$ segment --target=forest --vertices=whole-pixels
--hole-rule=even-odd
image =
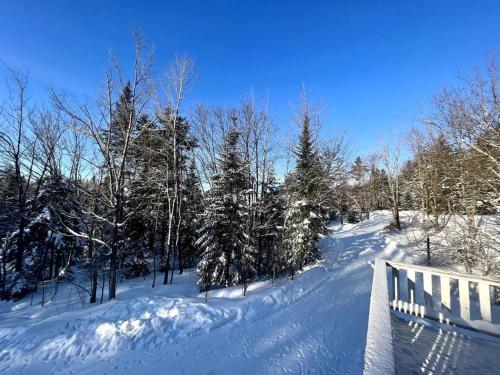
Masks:
[[[498,242],[500,237],[498,226],[489,231],[482,230],[481,217],[499,213],[500,207],[500,70],[495,60],[433,96],[427,113],[419,114],[419,124],[386,140],[375,154],[354,156],[347,132],[324,138],[321,128],[327,126],[321,113],[303,91],[293,112],[297,136],[284,142],[275,119],[268,106],[249,94],[232,107],[209,106],[202,103],[186,109],[185,101],[197,79],[195,63],[187,57],[178,57],[156,76],[153,58],[140,35],[136,35],[133,70],[125,74],[116,60],[111,63],[100,84],[101,89],[93,98],[77,97],[49,87],[43,107],[31,100],[29,73],[5,66],[6,94],[0,101],[0,299],[19,299],[35,291],[46,281],[71,284],[80,289],[91,304],[117,298],[117,285],[121,280],[152,275],[152,288],[167,288],[186,268],[196,268],[199,289],[208,300],[211,290],[240,284],[244,295],[251,281],[284,277],[293,278],[307,266],[322,258],[318,243],[331,221],[355,223],[369,218],[373,210],[390,210],[394,218],[387,231],[406,231],[427,264],[439,265],[444,256],[470,272],[497,276],[500,271]],[[402,210],[414,212],[414,221],[405,222],[399,218]]]

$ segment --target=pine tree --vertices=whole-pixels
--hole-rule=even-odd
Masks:
[[[387,172],[383,169],[376,168],[373,163],[370,168],[370,173],[368,185],[369,185],[368,192],[370,204],[371,209],[382,210],[390,208],[389,195],[390,197],[390,190]]]
[[[111,245],[109,281],[109,300],[114,299],[116,295],[118,267],[123,264],[125,252],[123,246],[123,223],[128,213],[124,211],[127,206],[127,192],[126,185],[132,179],[135,169],[132,146],[137,137],[137,118],[134,106],[137,98],[128,81],[123,88],[117,103],[111,114],[111,120],[103,134],[99,138],[99,142],[106,146],[99,145],[105,160],[103,167],[106,171],[106,179],[105,183],[108,187],[107,198],[110,202],[110,212],[106,214],[111,218]]]
[[[351,199],[352,201],[349,218],[349,222],[356,222],[362,219],[364,213],[367,218],[369,217],[369,185],[367,179],[368,168],[360,156],[357,156],[351,169],[351,176],[354,184],[351,187]]]
[[[245,205],[245,194],[247,189],[245,182],[245,166],[239,157],[238,142],[239,134],[235,127],[232,127],[224,139],[219,162],[221,172],[212,178],[212,188],[207,196],[203,218],[203,226],[200,231],[200,237],[196,243],[200,248],[202,255],[197,271],[201,290],[208,291],[211,286],[224,286],[234,285],[242,282],[246,283],[249,275],[253,273],[254,254],[249,250],[247,239],[245,235],[246,210]]]
[[[286,207],[284,226],[284,245],[287,268],[292,277],[306,265],[320,258],[320,252],[317,242],[325,230],[325,224],[327,216],[327,208],[322,206],[325,180],[325,172],[310,130],[310,121],[309,114],[304,113],[301,135],[295,153],[297,161],[294,171],[287,181],[288,189],[288,201]]]
[[[4,170],[0,170],[0,238],[4,238],[7,233],[13,230],[13,226],[12,215],[15,209],[16,193],[17,189],[16,184],[16,177],[14,169],[12,167],[8,167]]]
[[[257,205],[257,215],[255,233],[257,240],[257,251],[258,255],[257,260],[256,267],[258,275],[270,275],[274,277],[284,269],[283,263],[282,246],[282,235],[284,215],[284,206],[282,190],[278,184],[274,173],[271,171],[262,186],[262,194]]]
[[[192,158],[183,183],[183,197],[184,201],[179,242],[179,248],[181,248],[179,263],[179,272],[182,273],[185,266],[194,266],[196,257],[199,256],[198,249],[196,245],[196,241],[198,237],[197,233],[201,226],[201,217],[203,210],[203,199],[201,186],[196,167],[195,159]]]
[[[17,188],[16,175],[14,168],[8,167],[0,171],[0,252],[1,258],[0,279],[1,287],[0,300],[7,297],[6,289],[7,271],[7,251],[8,241],[7,237],[10,233],[15,231],[15,222],[13,219],[16,213]]]
[[[134,117],[134,113],[132,99],[132,94],[130,82],[127,82],[124,87],[115,105],[109,130],[109,134],[105,134],[110,140],[109,144],[111,156],[116,168],[119,166],[127,136],[127,128]],[[132,157],[132,152],[126,164],[130,171],[132,169],[130,163],[134,160]]]
[[[159,161],[158,150],[161,144],[157,133],[158,129],[156,125],[152,123],[146,114],[137,120],[137,129],[138,137],[132,145],[131,154],[129,166],[134,166],[129,173],[130,178],[125,207],[125,212],[132,212],[123,230],[125,240],[122,241],[122,259],[125,278],[145,276],[150,273],[148,258],[154,256],[155,238],[155,215],[150,214],[156,210],[155,204],[158,199],[156,195],[158,194],[154,178],[156,174]]]
[[[61,211],[74,213],[73,199],[74,191],[71,185],[64,181],[58,176],[51,176],[44,180],[35,199],[31,200],[27,210],[27,224],[24,232],[25,248],[23,259],[23,272],[20,276],[15,270],[15,256],[19,242],[19,237],[15,231],[8,234],[5,239],[5,254],[6,286],[3,292],[3,298],[19,298],[23,296],[29,291],[34,289],[39,281],[54,279],[66,279],[71,277],[73,261],[81,256],[84,245],[83,241],[79,238],[72,236],[67,230],[72,229],[77,231],[80,224],[78,219],[74,216],[71,220],[63,221],[61,217]]]

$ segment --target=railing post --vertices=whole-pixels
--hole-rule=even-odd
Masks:
[[[498,293],[500,289],[500,280],[489,277],[485,277],[417,265],[386,261],[386,265],[391,268],[391,281],[387,283],[392,285],[390,306],[396,310],[425,318],[437,319],[441,322],[462,326],[500,336],[500,324],[496,324],[495,319],[494,303],[498,300]],[[440,291],[435,292],[441,297],[434,296],[433,276],[439,277]],[[476,311],[476,304],[480,315],[476,317],[471,310]],[[471,296],[470,282],[475,286]],[[401,288],[407,288],[408,294],[405,289],[401,293]],[[422,276],[422,282],[420,278],[420,272]],[[459,302],[460,308],[456,306]],[[470,320],[472,314],[474,319]]]
[[[414,314],[418,315],[418,311],[414,311],[415,307],[416,300],[415,297],[415,290],[416,292],[415,282],[416,280],[415,271],[411,269],[408,269],[407,272],[408,295],[409,311],[410,314],[416,313]]]
[[[450,282],[450,278],[447,276],[441,275],[440,278],[441,299],[441,303],[448,311],[449,313],[451,310],[451,299]]]
[[[432,274],[433,273],[427,272],[423,272],[423,279],[424,299],[424,305],[432,307],[433,305],[432,297],[433,295]]]
[[[479,297],[481,316],[484,321],[491,322],[492,318],[491,313],[491,306],[490,287],[489,283],[485,282],[478,282],[479,293]]]
[[[470,320],[470,311],[469,288],[469,280],[467,279],[460,278],[459,281],[459,290],[460,312],[460,318],[464,319],[465,320]]]
[[[391,267],[392,281],[392,297],[394,308],[398,307],[397,306],[397,302],[399,301],[400,297],[399,276],[399,271],[397,268]]]

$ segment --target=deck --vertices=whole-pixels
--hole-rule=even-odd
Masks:
[[[375,263],[371,297],[364,370],[364,374],[495,374],[500,368],[500,307],[497,302],[500,286],[500,280],[417,265],[400,263],[378,259]]]

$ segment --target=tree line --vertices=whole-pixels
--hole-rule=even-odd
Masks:
[[[332,176],[323,158],[316,131],[310,127],[314,120],[306,102],[298,115],[301,137],[290,149],[297,161],[294,169],[287,174],[286,183],[280,183],[276,173],[277,156],[272,117],[265,106],[257,105],[253,98],[243,100],[240,106],[233,108],[209,107],[199,104],[189,117],[183,111],[183,103],[195,76],[193,62],[187,58],[176,58],[160,78],[154,78],[152,58],[146,52],[142,39],[137,34],[132,77],[127,80],[116,63],[106,72],[101,92],[93,99],[74,97],[49,89],[50,108],[37,108],[28,101],[28,76],[9,68],[9,94],[3,107],[0,137],[1,159],[0,191],[1,203],[1,298],[19,298],[37,288],[38,282],[46,280],[72,280],[85,285],[91,304],[106,297],[114,300],[119,279],[152,275],[152,287],[173,282],[175,270],[181,275],[186,267],[195,267],[200,289],[207,293],[211,288],[242,285],[244,294],[249,281],[259,278],[293,275],[320,257],[317,240],[324,232],[332,208],[328,199]]]
[[[370,211],[383,208],[392,209],[394,219],[390,229],[403,229],[399,214],[400,210],[409,210],[413,212],[412,222],[405,225],[411,229],[409,236],[410,245],[424,254],[428,265],[456,263],[460,264],[466,272],[476,271],[484,275],[499,274],[500,240],[497,214],[500,209],[500,93],[498,85],[500,70],[495,60],[491,60],[483,70],[477,70],[474,75],[461,79],[458,86],[444,89],[433,96],[430,105],[430,110],[419,118],[421,124],[396,137],[389,144],[383,145],[378,153],[364,158],[356,158],[350,172],[344,202],[351,222],[369,217]]]
[[[244,294],[249,282],[260,278],[293,277],[305,267],[321,258],[318,242],[331,219],[353,222],[368,219],[372,210],[391,209],[395,217],[390,230],[402,230],[399,210],[419,211],[424,243],[444,226],[442,218],[453,214],[466,223],[448,237],[451,249],[468,272],[478,267],[485,275],[496,269],[490,238],[480,231],[477,215],[497,213],[499,207],[500,155],[499,148],[500,120],[496,65],[490,64],[487,77],[477,75],[455,90],[446,90],[434,98],[434,112],[424,118],[427,128],[414,129],[403,139],[381,148],[379,154],[351,159],[350,147],[343,136],[325,140],[320,137],[322,119],[303,96],[295,118],[300,134],[290,146],[278,145],[274,120],[266,105],[259,105],[251,95],[234,108],[212,107],[199,104],[188,114],[183,105],[196,76],[192,60],[177,57],[159,78],[153,74],[153,60],[137,34],[132,72],[126,78],[116,62],[106,72],[99,93],[93,98],[77,98],[49,89],[50,106],[41,108],[30,103],[28,75],[9,68],[7,91],[0,114],[0,180],[1,298],[19,298],[36,289],[39,281],[56,280],[80,283],[88,293],[90,303],[115,298],[119,279],[152,275],[152,287],[173,283],[175,275],[195,266],[199,289],[207,294],[213,288],[241,285]],[[284,152],[292,162],[290,170],[282,172]],[[402,144],[410,149],[405,155]]]

